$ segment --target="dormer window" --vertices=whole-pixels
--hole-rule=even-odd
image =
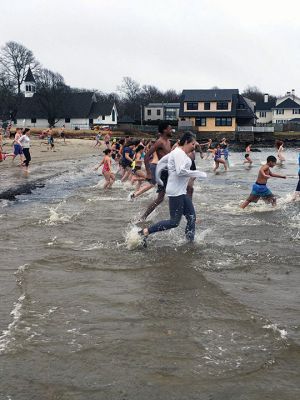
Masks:
[[[217,104],[217,110],[228,110],[228,102],[226,101],[218,101]]]

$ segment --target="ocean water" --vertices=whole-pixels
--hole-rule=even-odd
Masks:
[[[241,211],[239,204],[248,196],[261,164],[272,152],[265,149],[258,153],[253,153],[254,165],[250,170],[243,165],[243,153],[231,153],[231,169],[226,173],[212,174],[212,160],[197,160],[198,168],[208,172],[208,179],[195,184],[194,201],[198,219],[195,244],[186,244],[184,237],[184,220],[176,230],[153,235],[148,241],[147,250],[138,245],[136,220],[156,194],[154,190],[134,202],[127,202],[131,187],[117,182],[110,191],[102,191],[103,179],[91,170],[96,161],[92,158],[85,158],[75,164],[71,161],[61,162],[56,168],[63,173],[46,181],[45,185],[29,194],[17,196],[16,201],[0,200],[1,301],[0,306],[0,399],[22,400],[27,399],[115,399],[164,399],[217,399],[274,400],[299,399],[300,345],[299,276],[300,203],[290,201],[297,182],[297,153],[292,149],[286,152],[287,162],[281,167],[275,167],[273,171],[288,175],[288,179],[270,179],[269,186],[278,197],[278,206],[273,208],[260,202]],[[167,200],[151,215],[150,224],[168,216]],[[39,168],[47,170],[47,163]]]

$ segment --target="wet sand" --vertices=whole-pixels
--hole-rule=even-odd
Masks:
[[[11,195],[26,193],[27,189],[31,190],[37,185],[43,184],[44,181],[65,171],[61,163],[68,160],[80,160],[87,157],[95,157],[95,165],[102,156],[102,150],[105,148],[94,147],[95,141],[86,139],[67,139],[65,143],[61,140],[56,139],[55,144],[54,151],[48,150],[47,141],[35,138],[31,138],[31,146],[30,151],[32,160],[29,167],[29,171],[27,174],[24,168],[20,167],[20,158],[18,157],[14,160],[10,157],[0,163],[0,198],[12,199]],[[6,140],[3,149],[5,153],[13,152],[12,139]]]

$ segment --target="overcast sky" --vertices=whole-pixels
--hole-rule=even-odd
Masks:
[[[67,84],[76,87],[93,88],[107,92],[115,91],[124,76],[129,76],[143,84],[153,84],[164,90],[171,88],[178,90],[197,88],[238,88],[242,91],[248,85],[257,85],[262,91],[278,95],[294,88],[300,95],[300,54],[299,50],[300,34],[300,0],[226,0],[25,0],[1,0],[0,46],[11,40],[19,42],[31,50],[44,67],[62,74]]]

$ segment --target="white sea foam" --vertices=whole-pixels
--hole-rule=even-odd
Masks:
[[[102,197],[98,196],[96,197],[89,198],[85,201],[87,202],[91,202],[94,203],[92,202],[105,201],[122,201],[125,199],[121,197]]]
[[[21,312],[25,298],[25,294],[24,294],[19,297],[18,301],[14,304],[14,307],[10,314],[13,318],[13,320],[8,326],[6,330],[2,331],[2,335],[0,337],[0,354],[6,351],[6,350],[13,339],[13,333],[20,319],[22,314]]]
[[[288,334],[286,330],[285,329],[281,329],[275,324],[267,324],[269,325],[264,325],[263,328],[266,329],[270,329],[274,331],[272,332],[279,333],[281,338],[284,339],[286,339]]]
[[[126,246],[128,250],[133,250],[139,248],[142,244],[142,239],[140,235],[138,233],[139,229],[138,227],[133,225],[134,226],[130,226],[129,231],[128,229],[125,233],[125,240]]]

